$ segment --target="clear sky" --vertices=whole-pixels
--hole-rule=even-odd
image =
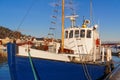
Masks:
[[[54,11],[55,7],[53,7],[54,2],[58,1],[56,0],[0,0],[0,25],[11,29],[13,30],[17,30],[18,27],[20,29],[18,30],[25,34],[40,37],[42,37],[47,35],[49,31],[49,27],[51,27],[52,26],[51,21],[54,19],[50,16],[54,15],[53,9]],[[92,6],[93,6],[92,10],[93,16],[92,14],[93,19],[93,23],[98,24],[99,24],[99,28],[100,36],[102,39],[103,40],[110,41],[114,40],[115,41],[120,41],[120,0],[92,0]],[[77,18],[77,23],[80,27],[81,26],[83,18],[84,15],[86,19],[89,19],[90,11],[90,0],[73,0],[74,5],[73,6],[75,9],[75,13],[79,15],[79,18]],[[56,36],[60,35],[61,30],[60,27],[61,26],[60,21],[62,20],[58,19],[57,21],[58,25],[57,23],[55,34],[56,32]],[[66,12],[66,16],[68,15],[70,14],[68,14],[70,10],[66,11],[64,12]],[[65,27],[67,27],[66,25],[69,25],[69,21],[66,22],[68,23],[65,23]],[[57,15],[60,16],[60,13]],[[69,5],[65,6],[68,7],[68,6]],[[70,0],[65,0],[68,1]],[[64,19],[67,20],[69,19]],[[59,7],[58,9],[60,9]]]

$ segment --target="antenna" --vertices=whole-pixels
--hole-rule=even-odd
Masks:
[[[72,25],[73,28],[75,26],[75,22],[77,17],[79,16],[77,15],[74,15],[70,16],[66,16],[67,19],[68,17],[71,21]]]
[[[91,27],[92,23],[92,0],[90,0],[90,23],[91,21],[90,25]]]
[[[75,6],[73,4],[73,0],[69,0],[69,7],[72,12],[72,15],[75,15]]]

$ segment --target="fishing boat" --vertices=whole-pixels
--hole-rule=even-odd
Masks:
[[[101,46],[101,42],[98,31],[97,30],[98,25],[93,25],[93,27],[88,27],[88,24],[91,22],[88,20],[83,20],[83,22],[82,27],[75,26],[76,17],[78,17],[78,15],[67,16],[67,18],[70,18],[72,25],[68,28],[64,29],[64,0],[62,0],[62,37],[60,41],[56,41],[52,39],[44,39],[42,45],[41,43],[42,49],[38,49],[40,50],[31,47],[32,45],[33,44],[29,41],[26,42],[21,44],[14,41],[7,44],[8,60],[9,67],[12,80],[96,80],[103,79],[106,75],[110,73],[113,68],[112,67],[112,61],[111,52],[110,48],[105,48]]]

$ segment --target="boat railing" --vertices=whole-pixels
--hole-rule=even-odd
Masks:
[[[102,60],[100,61],[104,62],[107,61],[111,61],[112,59],[112,53],[111,49],[107,47],[108,48],[102,47],[102,52],[101,57],[102,55]]]

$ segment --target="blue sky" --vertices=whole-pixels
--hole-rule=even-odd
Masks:
[[[0,25],[11,29],[13,30],[17,30],[18,27],[20,29],[18,30],[25,34],[40,37],[47,36],[47,35],[49,32],[49,27],[53,26],[50,22],[54,19],[50,17],[55,14],[53,11],[57,7],[53,7],[52,4],[58,0],[0,0]],[[98,24],[99,24],[100,38],[101,36],[102,40],[111,41],[120,41],[120,35],[119,37],[120,31],[120,0],[92,0],[93,2],[93,6],[92,10],[93,16],[93,23]],[[77,23],[80,27],[81,26],[83,18],[84,15],[86,19],[89,19],[90,11],[89,7],[90,1],[91,0],[73,0],[74,5],[73,6],[75,9],[75,13],[79,15],[79,16],[77,19]],[[56,36],[60,35],[61,29],[61,24],[60,19],[57,19],[56,22],[57,22],[56,31],[55,30]],[[65,27],[68,27],[69,23],[69,19],[64,19],[66,20]],[[68,11],[66,11],[66,16],[69,15],[69,11],[71,10],[67,9]],[[27,12],[28,12],[27,16],[25,16]],[[60,14],[59,12],[58,16],[60,16]],[[70,0],[65,0],[68,1]],[[60,9],[59,11],[60,13]]]

